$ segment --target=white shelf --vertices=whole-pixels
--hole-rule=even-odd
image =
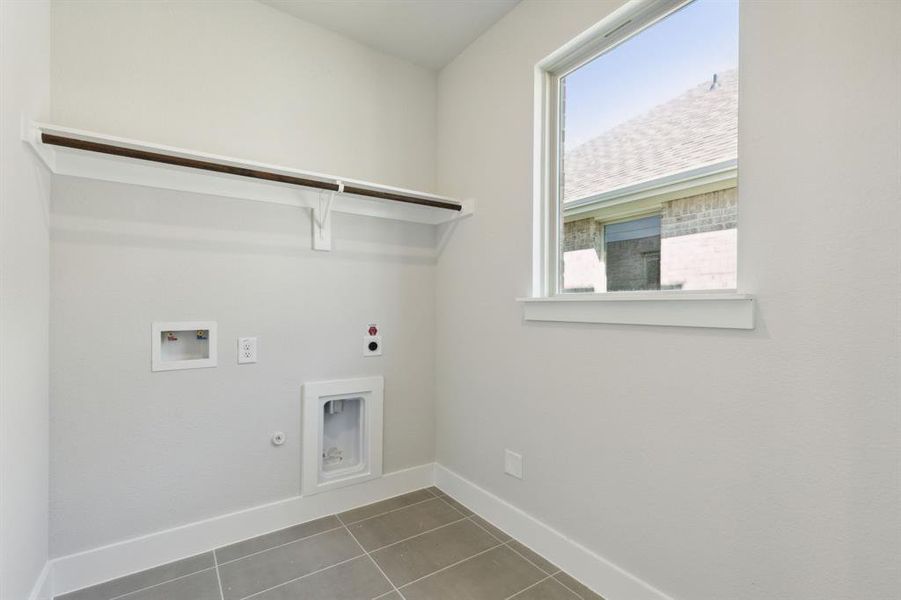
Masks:
[[[436,225],[469,216],[474,213],[474,201],[461,201],[433,194],[324,174],[112,136],[49,124],[23,121],[23,138],[54,174],[145,186],[308,208],[314,211],[314,222],[322,221],[328,234],[330,211]],[[460,210],[415,204],[394,200],[375,198],[344,192],[333,192],[244,176],[103,153],[96,151],[49,144],[42,141],[43,134],[171,157],[322,182],[330,185],[339,184],[378,193],[396,194],[458,206]]]

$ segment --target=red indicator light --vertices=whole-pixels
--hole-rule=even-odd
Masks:
[[[378,331],[377,327],[373,325],[370,325],[368,329],[368,335],[373,336],[377,335]]]

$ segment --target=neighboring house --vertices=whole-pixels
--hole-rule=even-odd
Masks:
[[[563,229],[564,291],[607,291],[665,289],[719,289],[736,287],[737,163],[737,71],[726,71],[637,117],[631,119],[570,150],[564,155]]]

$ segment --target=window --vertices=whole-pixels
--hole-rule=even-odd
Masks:
[[[737,288],[737,204],[738,0],[696,0],[688,2],[647,1],[618,16],[591,38],[553,63],[546,74],[545,218],[546,235],[541,286],[546,297],[561,293],[669,290],[725,290]]]

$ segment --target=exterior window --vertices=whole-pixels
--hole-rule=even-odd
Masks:
[[[626,15],[621,26],[604,35],[549,70],[547,172],[549,201],[548,224],[552,228],[547,259],[547,293],[736,289],[737,233],[738,0],[696,0],[686,3],[667,2],[645,3],[640,14]]]

